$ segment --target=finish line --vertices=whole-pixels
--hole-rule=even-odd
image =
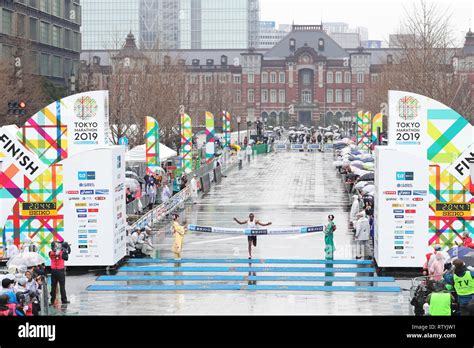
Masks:
[[[129,259],[127,262],[131,264],[140,264],[155,263],[159,264],[172,263],[187,263],[206,264],[208,263],[231,264],[298,264],[339,265],[372,265],[372,260],[324,260],[302,259],[184,259],[180,260],[170,259],[144,259]]]
[[[219,291],[234,291],[238,290],[257,291],[308,291],[339,292],[399,292],[402,290],[398,287],[373,287],[367,286],[363,287],[359,286],[319,286],[281,285],[222,285],[216,284],[214,285],[132,285],[128,286],[122,285],[92,285],[87,288],[88,291]]]
[[[242,235],[252,236],[267,235],[281,235],[298,234],[315,233],[319,233],[324,231],[324,226],[322,225],[303,227],[274,228],[263,229],[257,228],[253,229],[231,228],[212,227],[208,226],[188,225],[188,230],[191,231],[201,233],[219,234]]]

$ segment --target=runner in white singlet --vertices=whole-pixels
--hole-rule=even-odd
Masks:
[[[250,229],[255,229],[259,227],[257,226],[261,226],[263,227],[268,226],[272,224],[271,222],[265,223],[261,223],[260,221],[256,220],[254,215],[255,214],[251,213],[249,215],[249,219],[245,221],[240,221],[234,217],[234,221],[241,225],[247,224],[247,228]],[[248,243],[249,259],[253,258],[252,257],[252,243],[255,248],[257,245],[257,236],[248,236]]]

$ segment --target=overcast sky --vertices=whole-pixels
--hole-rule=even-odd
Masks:
[[[369,33],[369,39],[380,40],[388,40],[388,35],[398,30],[400,21],[404,15],[404,8],[411,8],[412,0],[261,0],[261,20],[275,21],[279,24],[291,24],[294,20],[294,24],[319,24],[322,16],[323,22],[347,22],[351,27],[360,26],[368,27]],[[474,0],[434,0],[441,8],[451,12],[453,29],[457,35],[461,43],[469,26],[469,20],[474,17]]]

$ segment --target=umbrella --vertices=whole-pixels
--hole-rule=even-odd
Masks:
[[[458,258],[465,262],[466,266],[474,266],[474,249],[469,248],[467,247],[462,246],[460,247],[454,247],[449,250],[448,253],[452,258]]]
[[[369,173],[362,175],[359,179],[359,181],[374,181],[374,173]]]

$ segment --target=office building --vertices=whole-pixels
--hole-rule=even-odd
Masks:
[[[29,0],[20,0],[16,1],[0,1],[0,54],[5,59],[12,59],[22,57],[28,60],[34,73],[47,77],[57,84],[68,85],[71,74],[79,69],[79,63],[81,47],[81,37],[80,33],[81,19],[81,8],[79,0],[53,0],[49,1]],[[24,60],[21,64],[28,63]]]

